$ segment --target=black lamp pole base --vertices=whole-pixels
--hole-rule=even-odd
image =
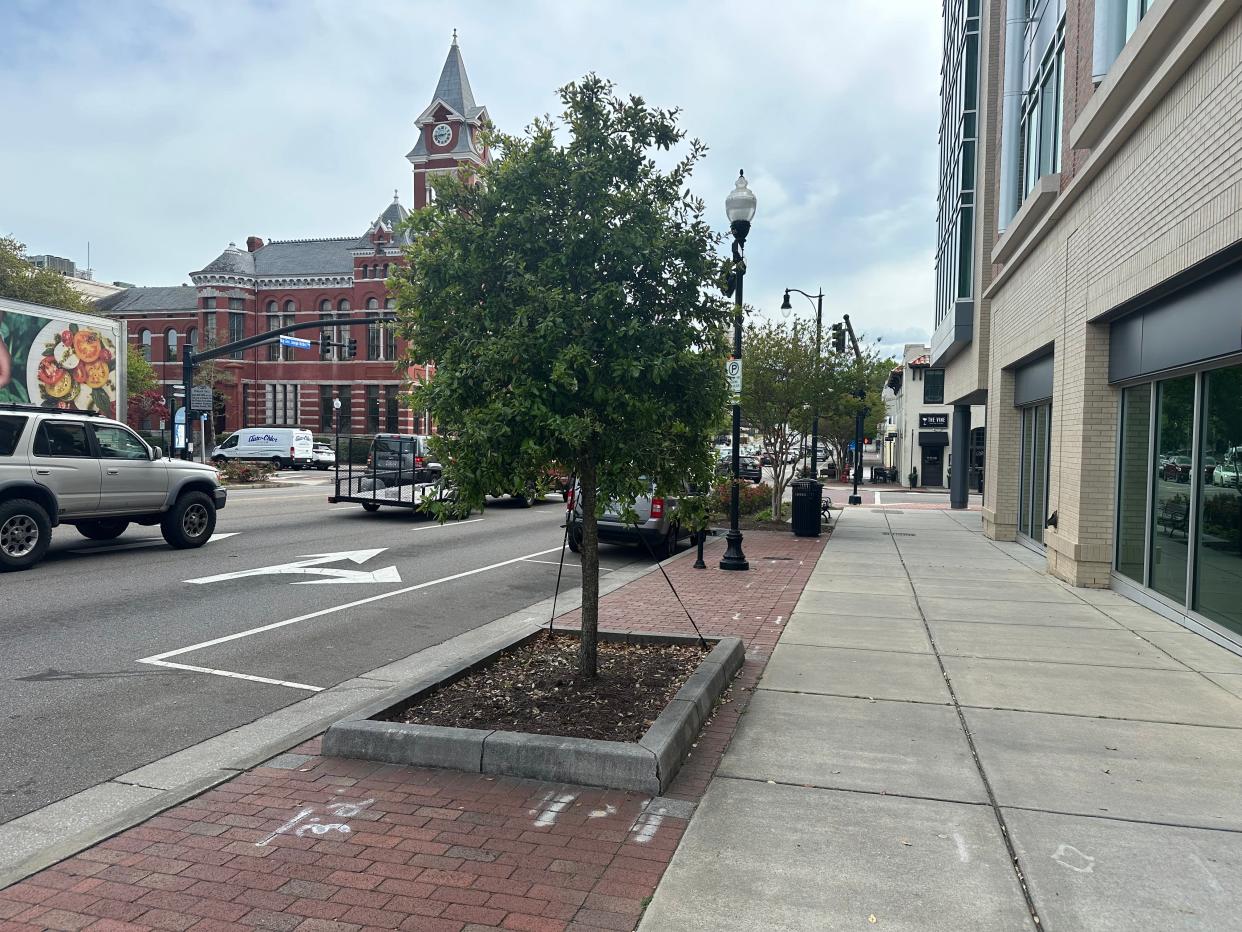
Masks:
[[[743,537],[740,531],[733,529],[726,533],[727,549],[719,564],[719,568],[723,570],[744,571],[749,569],[749,565],[742,551],[742,541]]]
[[[853,505],[862,505],[862,499],[860,495],[855,494],[851,494],[848,498],[848,504]]]

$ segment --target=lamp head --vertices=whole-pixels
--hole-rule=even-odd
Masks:
[[[790,299],[790,290],[786,288],[780,309],[785,317],[788,318],[791,314],[793,310]]]
[[[743,172],[739,170],[739,175],[735,183],[735,187],[726,198],[726,213],[729,220],[731,229],[736,239],[744,243],[757,207],[757,199],[749,187]]]

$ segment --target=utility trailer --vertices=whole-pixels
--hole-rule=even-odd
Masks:
[[[329,503],[358,503],[368,512],[375,512],[384,506],[404,508],[417,512],[430,513],[426,507],[430,502],[455,500],[454,492],[445,486],[439,464],[427,461],[423,455],[425,448],[418,437],[401,437],[389,434],[372,441],[366,449],[365,461],[360,461],[363,450],[361,438],[345,437],[342,450],[342,440],[338,438],[333,494],[328,497]]]

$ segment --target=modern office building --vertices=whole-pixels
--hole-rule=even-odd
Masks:
[[[961,419],[970,404],[986,398],[988,431],[983,530],[992,538],[1020,540],[1045,553],[1049,571],[1075,585],[1116,588],[1211,638],[1242,652],[1242,132],[1242,4],[1231,0],[945,0],[940,244],[932,364],[944,367],[946,399]]]

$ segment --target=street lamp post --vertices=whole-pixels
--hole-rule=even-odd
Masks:
[[[790,292],[797,292],[812,302],[816,309],[815,371],[815,375],[819,377],[821,362],[823,292],[821,288],[815,296],[799,289],[786,288],[781,309],[786,318],[792,313],[792,306],[790,302]],[[812,478],[818,480],[818,423],[820,414],[818,392],[819,386],[817,377],[815,403],[812,414],[812,436],[811,469]]]
[[[757,199],[749,187],[743,171],[739,171],[735,186],[726,199],[725,207],[733,237],[732,251],[733,265],[729,286],[735,300],[734,339],[733,359],[740,361],[742,357],[743,285],[745,271],[744,246],[757,205]],[[741,409],[739,396],[734,399],[732,414],[732,477],[730,519],[730,529],[726,535],[726,551],[719,564],[721,570],[748,571],[749,566],[742,549],[743,536],[739,528],[740,436]]]
[[[864,420],[865,414],[861,404],[856,417],[854,449],[853,491],[848,500],[849,505],[860,505],[862,501],[858,489],[863,460],[862,448]],[[861,370],[862,357],[856,336],[851,325],[849,315],[845,314],[843,318],[844,325],[849,337],[856,360],[860,365],[860,376]],[[865,387],[861,385],[856,394],[860,401],[865,400],[866,394]]]

